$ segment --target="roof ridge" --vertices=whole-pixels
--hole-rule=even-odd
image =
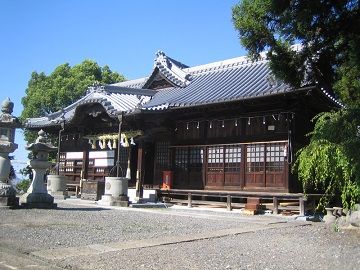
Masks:
[[[120,82],[109,84],[115,86],[126,87],[128,85],[138,84],[143,82],[149,78],[147,77],[140,77],[142,78],[133,79]]]
[[[196,74],[209,71],[212,70],[218,70],[222,69],[229,68],[246,65],[249,64],[260,63],[265,61],[269,61],[264,57],[262,55],[259,60],[253,60],[251,59],[247,56],[239,56],[241,57],[237,57],[223,60],[201,65],[191,67],[184,70],[185,71],[189,72],[191,74]]]
[[[179,68],[181,71],[179,75],[183,75],[182,72],[192,75],[210,71],[211,69],[216,70],[240,66],[248,64],[253,64],[259,62],[268,61],[266,58],[265,53],[262,53],[259,60],[253,61],[248,56],[244,56],[236,57],[204,64],[191,67],[183,68]],[[147,80],[152,76],[146,76],[139,78],[135,79],[117,83],[110,85],[121,86],[125,86],[123,87],[145,83],[146,85]],[[188,77],[189,78],[183,78],[184,82],[192,78]],[[160,54],[164,54],[161,50],[155,55]],[[167,59],[175,60],[171,58],[166,55]],[[182,64],[182,63],[176,60],[174,61],[178,62]],[[156,63],[153,64],[156,68]],[[158,59],[156,57],[154,62]]]

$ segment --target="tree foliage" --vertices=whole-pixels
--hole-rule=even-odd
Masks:
[[[360,97],[359,87],[360,53],[360,13],[358,0],[317,0],[313,1],[305,0],[244,0],[233,8],[233,22],[240,35],[241,44],[247,49],[253,58],[258,58],[261,52],[267,50],[267,56],[270,60],[271,67],[276,76],[296,87],[300,86],[305,78],[311,83],[317,83],[330,89],[334,88],[340,96],[343,102],[350,104],[359,103]],[[301,43],[302,50],[293,50],[290,46],[296,43]]]
[[[95,62],[90,60],[86,60],[81,63],[72,67],[67,63],[60,65],[49,75],[47,75],[43,72],[38,73],[34,71],[31,75],[26,92],[26,96],[22,98],[22,102],[24,109],[21,115],[21,119],[37,117],[43,116],[47,113],[55,112],[71,104],[84,95],[88,87],[97,82],[107,84],[124,81],[124,77],[116,72],[112,72],[108,66],[101,67]],[[29,133],[25,133],[25,137],[28,142],[32,142],[34,138]]]
[[[272,70],[275,76],[295,87],[299,87],[308,84],[317,85],[335,93],[347,107],[340,110],[322,114],[317,117],[314,131],[310,135],[310,144],[300,151],[298,157],[295,168],[303,185],[305,190],[311,188],[320,189],[328,195],[322,198],[321,202],[322,206],[330,201],[332,196],[339,195],[344,206],[349,207],[360,198],[360,167],[359,139],[356,135],[356,130],[359,125],[360,89],[360,14],[359,0],[313,0],[244,0],[233,7],[233,23],[239,34],[241,44],[246,48],[253,59],[258,59],[261,53],[265,51]],[[301,44],[301,49],[296,50],[291,46],[295,44]]]
[[[32,180],[27,179],[23,179],[18,183],[16,184],[16,188],[18,191],[18,192],[22,193],[26,193],[29,187],[30,187],[31,181]]]
[[[334,112],[327,112],[319,114],[316,118],[316,122],[314,130],[311,134],[310,144],[299,151],[297,160],[293,169],[297,171],[299,179],[302,181],[304,190],[320,190],[325,194],[320,201],[320,206],[324,207],[338,197],[340,198],[344,207],[349,208],[353,207],[360,199],[360,136],[355,136],[359,131],[357,130],[360,125],[360,108],[349,108],[346,110],[341,110]]]

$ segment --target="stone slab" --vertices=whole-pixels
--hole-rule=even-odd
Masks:
[[[12,250],[8,250],[3,247],[0,246],[0,269],[12,269],[17,270],[26,269],[49,270],[59,270],[63,269],[52,265],[50,265],[46,262],[44,262],[38,259],[33,256],[31,256],[18,252]]]

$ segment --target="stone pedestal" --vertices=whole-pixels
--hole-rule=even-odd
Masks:
[[[9,154],[13,152],[17,149],[18,145],[14,143],[15,133],[15,129],[21,127],[21,125],[17,117],[12,116],[13,108],[13,101],[12,103],[8,97],[7,99],[2,102],[2,106],[0,116],[0,207],[5,207],[12,208],[17,207],[19,203],[16,194],[16,190],[11,186],[9,176],[11,168],[11,164],[9,158]]]
[[[20,199],[21,206],[27,208],[56,208],[57,204],[54,204],[54,197],[48,194],[46,187],[44,183],[45,175],[46,171],[50,166],[51,164],[48,160],[48,155],[50,151],[56,151],[56,147],[51,145],[46,142],[45,132],[41,130],[37,139],[36,142],[26,147],[27,150],[31,150],[34,154],[35,158],[28,163],[32,167],[33,175],[33,180],[26,194],[22,195]]]
[[[13,208],[14,208],[18,207],[19,203],[19,198],[16,197],[16,190],[9,184],[5,182],[9,179],[10,166],[10,162],[8,158],[4,158],[3,155],[5,153],[0,153],[0,207]],[[5,177],[7,174],[7,178]],[[8,155],[8,153],[5,154]]]
[[[104,181],[91,181],[87,180],[82,182],[81,197],[81,199],[86,200],[92,200],[97,201],[101,199],[101,197],[105,192],[105,185]]]
[[[30,165],[33,169],[32,168],[33,174],[33,180],[26,194],[22,195],[20,199],[21,206],[27,208],[56,208],[56,204],[54,204],[54,197],[49,194],[48,193],[44,183],[45,176],[46,170],[50,167],[51,163],[47,161],[33,160],[30,161]]]
[[[97,203],[101,205],[127,207],[129,204],[129,197],[127,196],[128,188],[128,178],[120,177],[105,177],[105,193],[102,197],[102,199]]]
[[[336,220],[336,216],[334,216],[333,211],[334,213],[334,208],[325,208],[325,209],[327,212],[323,219],[326,224],[331,224],[335,222]]]
[[[12,193],[9,194],[11,195],[4,195],[5,196],[0,195],[0,207],[11,208],[17,208],[19,205],[19,199],[16,195]],[[1,186],[0,189],[2,189]],[[13,194],[12,196],[11,194]]]
[[[11,167],[10,161],[8,157],[9,152],[0,152],[0,207],[6,207],[13,208],[18,206],[19,202],[18,198],[16,196],[16,191],[11,185],[6,182],[9,181],[10,166]]]
[[[349,222],[352,226],[359,227],[360,227],[360,211],[351,211],[350,217],[349,218]]]
[[[47,178],[47,189],[48,193],[54,197],[56,199],[64,199],[69,198],[68,193],[66,190],[66,184],[68,180],[67,176],[61,175],[48,175]]]
[[[253,215],[257,214],[259,210],[261,210],[260,198],[258,198],[248,197],[247,200],[247,204],[246,202],[244,213],[247,214]]]

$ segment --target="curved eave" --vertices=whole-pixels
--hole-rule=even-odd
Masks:
[[[341,108],[344,108],[345,106],[342,102],[338,100],[330,94],[327,90],[322,87],[321,86],[320,91],[330,102],[334,104],[334,106]]]
[[[77,107],[87,104],[100,104],[111,118],[117,118],[118,114],[121,112],[131,111],[142,103],[148,102],[155,92],[151,90],[137,89],[131,89],[131,92],[127,93],[124,89],[116,88],[110,92],[102,91],[92,91],[82,98],[62,110],[44,117],[26,119],[25,128],[34,129],[46,127],[54,127],[59,126],[64,120],[66,125],[71,122],[75,115]]]

